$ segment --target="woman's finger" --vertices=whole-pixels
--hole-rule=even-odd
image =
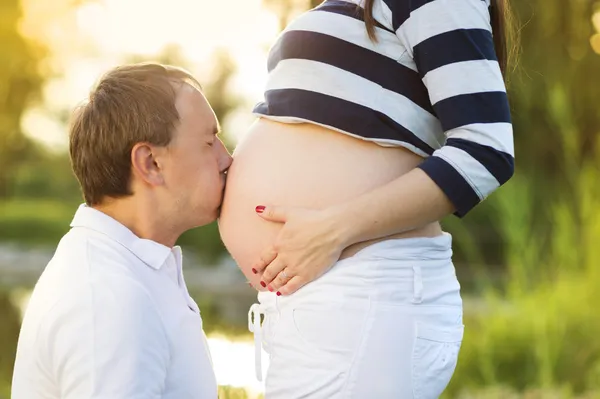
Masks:
[[[288,219],[288,209],[283,207],[277,206],[266,206],[260,205],[255,208],[256,213],[261,217],[266,220],[273,222],[285,223]]]
[[[294,276],[285,284],[278,289],[277,290],[277,295],[290,295],[294,293],[305,285],[307,280],[301,276]]]
[[[264,287],[268,286],[286,266],[283,261],[281,257],[276,257],[273,261],[269,263],[265,269],[264,269],[260,284]]]
[[[272,281],[268,286],[270,291],[276,291],[283,286],[294,277],[296,273],[292,271],[290,267],[285,267]]]
[[[267,249],[261,253],[259,260],[253,265],[252,270],[253,274],[258,274],[262,273],[265,268],[277,257],[277,253],[274,247],[272,246]]]

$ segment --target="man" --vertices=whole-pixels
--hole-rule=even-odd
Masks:
[[[188,294],[182,273],[180,248],[174,246],[179,236],[188,229],[209,223],[217,218],[225,182],[225,173],[231,163],[231,157],[217,136],[218,122],[197,81],[188,73],[178,68],[156,64],[135,64],[112,69],[100,80],[86,104],[77,110],[70,128],[70,152],[74,173],[79,181],[85,202],[76,212],[69,231],[60,242],[55,254],[37,283],[26,311],[19,339],[12,388],[12,399],[151,399],[155,398],[200,399],[217,397],[217,386],[198,308]]]

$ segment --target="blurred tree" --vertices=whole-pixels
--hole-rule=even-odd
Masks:
[[[20,123],[22,115],[28,106],[39,97],[44,78],[40,72],[39,65],[44,56],[44,51],[41,46],[24,37],[19,30],[19,24],[22,17],[21,6],[19,0],[1,0],[0,5],[0,132],[0,199],[8,196],[10,192],[9,176],[16,172],[18,168],[34,156],[35,148],[30,140],[23,134]]]
[[[12,378],[12,373],[16,352],[18,338],[21,320],[18,311],[13,305],[6,291],[0,291],[0,314],[2,322],[0,324],[0,394],[3,394],[4,387],[9,386]]]
[[[11,196],[15,198],[24,199],[46,199],[51,198],[62,202],[71,203],[82,200],[78,183],[72,172],[69,155],[67,152],[54,153],[48,151],[36,144],[36,156],[23,163],[10,178],[11,184]]]
[[[521,61],[510,87],[515,127],[515,136],[517,156],[517,170],[528,174],[551,179],[553,185],[559,183],[566,184],[579,170],[581,163],[592,156],[597,145],[600,131],[600,112],[597,105],[600,100],[600,55],[594,52],[589,40],[594,33],[592,17],[600,5],[596,0],[583,0],[568,2],[557,0],[528,0],[524,1],[513,1],[513,5],[522,25],[521,34],[522,52]]]

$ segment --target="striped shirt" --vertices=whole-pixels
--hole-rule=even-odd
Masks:
[[[311,122],[359,138],[375,142],[383,146],[402,146],[425,158],[419,166],[445,193],[455,206],[457,216],[462,217],[512,176],[514,169],[514,151],[511,117],[504,83],[494,47],[490,19],[489,0],[375,0],[373,14],[377,22],[375,43],[367,37],[361,0],[327,0],[319,6],[299,16],[286,27],[270,50],[268,61],[269,74],[263,100],[254,107],[254,115],[285,122]]]

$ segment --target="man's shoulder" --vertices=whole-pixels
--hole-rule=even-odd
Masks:
[[[114,251],[116,255],[107,261],[113,252],[103,246],[102,240],[90,239],[84,235],[67,233],[61,241],[53,258],[32,292],[22,324],[17,354],[18,371],[21,376],[27,373],[50,373],[60,380],[57,364],[70,366],[72,371],[67,373],[65,378],[80,375],[74,371],[98,366],[88,360],[107,356],[106,351],[118,354],[122,361],[127,355],[127,350],[135,356],[146,347],[155,348],[159,346],[168,358],[168,340],[162,319],[150,294],[144,285],[124,271],[111,267],[111,263],[126,263],[126,259],[119,258],[119,251]]]
[[[125,272],[105,272],[91,273],[87,272],[69,276],[64,273],[53,273],[50,269],[47,273],[40,278],[33,291],[26,310],[24,318],[41,333],[52,335],[58,331],[64,333],[69,331],[73,333],[91,328],[96,324],[103,325],[108,331],[113,326],[116,332],[119,327],[125,328],[135,314],[136,317],[161,319],[156,304],[148,289],[139,281]],[[100,319],[100,315],[110,315]],[[94,260],[90,264],[94,267]]]
[[[125,247],[106,235],[92,230],[81,228],[73,228],[60,241],[52,258],[45,271],[68,275],[70,278],[83,279],[122,276],[135,279],[135,271],[140,269],[141,261]]]
[[[98,305],[100,301],[105,300],[105,292],[110,292],[122,301],[129,301],[131,306],[142,306],[150,296],[147,290],[134,271],[136,258],[130,255],[109,238],[93,231],[80,231],[83,229],[71,229],[60,241],[53,256],[43,272],[34,288],[30,301],[30,306],[44,309],[55,314],[80,310]],[[90,297],[95,294],[95,298]]]

